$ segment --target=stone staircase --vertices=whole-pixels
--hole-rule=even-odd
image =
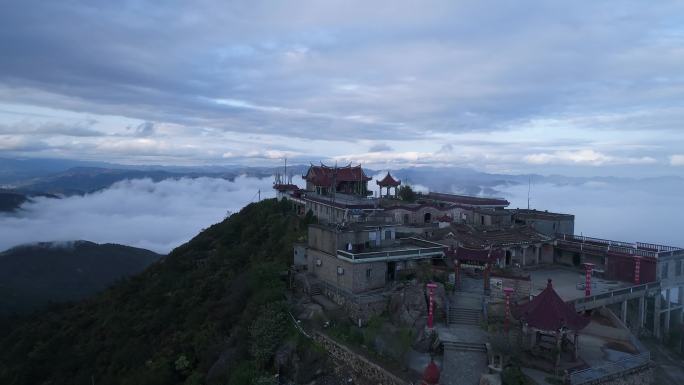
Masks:
[[[481,343],[460,342],[454,341],[447,341],[442,343],[445,350],[453,351],[468,352],[476,352],[485,353],[487,352],[485,344]]]
[[[482,317],[482,296],[468,293],[457,293],[451,298],[447,320],[449,325],[479,325]]]
[[[322,288],[317,284],[312,284],[309,289],[309,293],[311,296],[322,295]]]
[[[481,316],[481,312],[479,310],[470,308],[450,307],[449,312],[448,319],[449,325],[479,325]]]

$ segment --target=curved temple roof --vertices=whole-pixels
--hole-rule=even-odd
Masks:
[[[371,180],[371,177],[366,176],[361,166],[353,166],[349,165],[341,167],[331,167],[324,165],[316,166],[312,165],[303,177],[304,180],[311,182],[318,186],[331,186],[334,179],[337,183],[344,182],[366,182]]]
[[[540,330],[553,331],[559,330],[563,327],[576,331],[583,329],[589,324],[590,320],[580,315],[575,311],[574,306],[566,303],[560,298],[553,288],[551,279],[549,279],[546,288],[529,302],[514,309],[513,313],[516,318],[524,321],[530,326]]]
[[[388,172],[386,176],[381,180],[376,182],[379,186],[384,187],[396,187],[400,185],[402,181],[394,179],[389,172]]]

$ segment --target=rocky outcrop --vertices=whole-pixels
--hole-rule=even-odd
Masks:
[[[393,323],[399,326],[410,327],[416,329],[420,329],[424,327],[428,311],[428,295],[424,285],[417,283],[408,283],[398,287],[391,296],[388,309]],[[446,292],[443,285],[439,284],[435,290],[434,299],[435,321],[440,321],[440,315],[445,313]]]
[[[283,376],[292,380],[298,384],[307,384],[322,377],[327,371],[327,357],[314,349],[297,349],[297,345],[293,340],[282,345],[276,352],[274,358],[274,364],[280,369]]]

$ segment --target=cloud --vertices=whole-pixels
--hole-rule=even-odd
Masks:
[[[674,155],[670,156],[670,164],[673,166],[684,166],[684,155],[680,154],[676,155]]]
[[[0,251],[19,244],[46,241],[65,241],[83,239],[98,242],[112,242],[145,248],[164,253],[189,240],[202,229],[222,220],[230,212],[235,212],[248,203],[256,200],[260,189],[262,199],[274,196],[271,178],[260,179],[248,177],[237,177],[234,182],[222,179],[210,178],[167,180],[156,182],[147,179],[131,180],[120,182],[105,190],[83,196],[76,196],[60,199],[38,198],[32,203],[23,204],[21,212],[11,215],[0,215]]]
[[[142,137],[152,136],[155,132],[155,124],[152,122],[147,121],[149,122],[144,122],[139,125],[135,128],[135,134],[138,136],[144,136]]]
[[[542,153],[526,155],[523,160],[531,164],[574,164],[595,166],[599,166],[607,164],[651,164],[658,161],[651,157],[618,157],[612,156],[590,149],[570,151],[558,151],[551,153]]]
[[[105,134],[90,127],[96,122],[91,121],[67,123],[68,122],[58,122],[38,123],[24,120],[11,124],[0,125],[0,134],[20,136],[48,136],[52,135],[78,137],[99,137]]]
[[[681,230],[681,212],[671,208],[684,206],[684,195],[680,193],[684,187],[684,178],[659,178],[647,182],[640,180],[624,180],[619,183],[609,180],[600,183],[596,181],[582,184],[533,184],[531,191],[531,205],[536,209],[575,214],[575,234],[581,234],[592,237],[629,242],[645,242],[684,247],[684,235]],[[527,184],[497,186],[505,192],[505,196],[511,203],[512,208],[527,206],[528,190]]]
[[[382,143],[379,143],[374,145],[369,148],[368,152],[386,152],[393,151],[392,147],[386,144]]]
[[[542,2],[516,6],[501,1],[494,6],[476,1],[382,1],[371,6],[362,1],[334,2],[304,1],[298,6],[207,0],[198,4],[172,2],[161,8],[143,0],[130,7],[77,0],[68,2],[8,1],[0,15],[0,46],[4,47],[0,68],[0,111],[47,109],[59,124],[64,112],[77,112],[100,122],[93,130],[111,135],[136,136],[134,129],[122,134],[127,126],[139,128],[136,139],[151,139],[156,145],[130,142],[130,153],[122,143],[115,152],[94,151],[107,148],[108,136],[97,138],[95,132],[71,131],[72,139],[56,131],[5,133],[18,139],[37,134],[53,152],[67,157],[132,162],[142,159],[168,163],[254,161],[254,152],[288,151],[308,157],[336,157],[364,151],[370,144],[390,141],[392,149],[383,152],[418,153],[423,162],[444,162],[444,154],[432,157],[442,143],[454,143],[454,150],[443,148],[441,153],[480,153],[480,168],[527,169],[519,149],[483,148],[466,144],[471,134],[494,145],[503,141],[540,141],[539,148],[528,148],[524,153],[554,155],[559,151],[576,151],[562,142],[582,138],[597,152],[614,155],[610,148],[631,148],[618,156],[645,164],[684,145],[679,132],[684,116],[681,70],[683,39],[677,17],[684,12],[684,4],[670,1],[651,4],[630,0],[621,3],[617,13],[615,3]],[[565,161],[573,165],[613,165],[615,161],[595,159],[588,162]],[[529,125],[544,126],[544,132],[529,132]],[[31,147],[17,147],[26,150],[16,155],[32,157]],[[637,145],[652,146],[648,151],[633,149]],[[179,127],[171,136],[164,127]]]

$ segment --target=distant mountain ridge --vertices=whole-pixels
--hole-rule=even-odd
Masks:
[[[25,313],[44,306],[49,303],[79,300],[94,294],[122,278],[138,273],[163,256],[148,250],[116,244],[99,244],[87,241],[28,244],[15,247],[0,253],[0,314]]]
[[[39,196],[47,197],[52,198],[60,198],[54,194],[34,193],[25,193],[13,190],[0,189],[0,213],[5,212],[12,212],[16,211],[20,208],[22,204],[31,201],[32,198]]]

